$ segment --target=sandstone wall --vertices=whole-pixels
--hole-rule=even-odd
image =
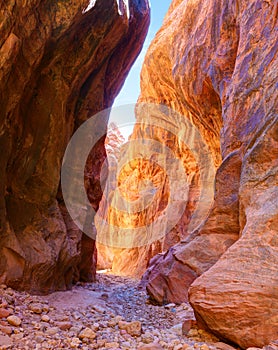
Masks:
[[[238,344],[242,347],[262,346],[278,337],[278,259],[277,231],[278,223],[277,169],[278,163],[278,107],[277,84],[278,50],[277,1],[254,0],[250,1],[211,0],[207,1],[192,0],[184,1],[177,0],[172,3],[163,25],[149,48],[141,74],[141,102],[164,103],[192,120],[209,146],[218,168],[215,183],[215,199],[209,215],[202,226],[179,244],[154,259],[144,277],[147,282],[147,290],[153,299],[160,303],[169,302],[181,302],[188,299],[188,290],[191,284],[189,299],[194,308],[199,324],[213,331],[220,337]]]
[[[149,9],[147,1],[130,1],[130,17],[121,0],[119,11],[116,0],[96,1],[95,6],[88,10],[88,0],[46,1],[10,1],[0,2],[0,98],[1,102],[0,115],[0,162],[1,168],[0,189],[0,282],[13,287],[42,293],[69,287],[74,280],[92,280],[94,276],[94,241],[81,234],[69,217],[65,209],[59,187],[61,161],[68,141],[76,128],[95,113],[110,106],[119,91],[130,68],[141,48],[145,37],[149,21]],[[93,206],[96,210],[102,194],[99,183],[99,171],[105,155],[103,139],[94,151],[93,163],[88,165],[87,180],[91,185],[88,195]]]

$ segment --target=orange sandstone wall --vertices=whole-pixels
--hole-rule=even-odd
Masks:
[[[207,142],[219,167],[216,174],[215,199],[210,214],[201,227],[185,241],[173,247],[165,254],[156,258],[144,277],[149,294],[159,302],[180,301],[187,300],[189,287],[189,299],[194,309],[199,324],[209,329],[222,338],[238,344],[242,347],[262,346],[278,337],[278,244],[277,240],[278,214],[278,105],[277,73],[278,63],[277,21],[278,5],[277,1],[254,0],[250,1],[206,0],[173,1],[161,30],[157,34],[147,54],[141,76],[141,101],[150,101],[167,104],[179,111],[187,118],[191,118]]]

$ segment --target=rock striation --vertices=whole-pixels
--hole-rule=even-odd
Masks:
[[[95,221],[99,237],[102,243],[111,247],[110,253],[113,249],[112,271],[117,274],[141,277],[153,256],[180,241],[194,211],[199,193],[201,174],[194,155],[181,139],[186,128],[180,130],[169,123],[166,119],[157,119],[158,114],[162,118],[170,111],[164,106],[158,106],[154,104],[141,104],[136,106],[137,121],[132,135],[127,143],[122,146],[117,167],[110,165],[110,175],[106,185],[107,197],[101,201],[98,217],[105,218]],[[194,130],[188,133],[193,142],[197,142],[199,132],[194,137]],[[178,125],[180,116],[173,115]],[[211,159],[213,170],[214,165]],[[159,120],[159,125],[155,124]]]
[[[93,280],[95,264],[94,241],[81,233],[71,220],[64,206],[59,184],[61,162],[67,144],[74,131],[86,120],[97,112],[110,106],[119,91],[130,68],[141,49],[149,23],[149,6],[147,0],[139,1],[130,1],[128,10],[122,0],[118,2],[113,0],[90,2],[86,0],[77,0],[46,2],[29,0],[22,2],[7,1],[0,4],[0,78],[0,97],[1,101],[0,120],[0,162],[1,166],[0,189],[0,282],[18,289],[26,289],[32,292],[43,293],[70,287],[74,280]],[[85,173],[85,183],[91,185],[88,195],[93,207],[97,209],[102,193],[99,181],[99,172],[105,156],[104,138],[91,153]]]
[[[184,234],[185,239],[165,253],[154,258],[144,277],[150,297],[160,303],[186,301],[188,297],[194,309],[198,323],[214,332],[217,336],[243,347],[260,347],[278,338],[278,246],[277,242],[278,210],[277,186],[278,182],[278,115],[277,76],[278,60],[277,23],[278,3],[260,0],[245,1],[215,0],[204,1],[194,0],[184,1],[174,0],[161,28],[152,43],[146,56],[141,75],[141,95],[138,101],[167,105],[194,123],[209,147],[217,168],[214,199],[209,215],[198,229]],[[168,122],[176,122],[169,115]],[[178,127],[183,130],[183,123]]]

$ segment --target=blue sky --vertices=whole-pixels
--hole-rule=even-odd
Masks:
[[[162,25],[163,19],[170,5],[171,0],[150,0],[151,6],[151,21],[149,31],[142,50],[136,61],[133,66],[129,74],[121,91],[115,100],[113,106],[118,106],[131,103],[135,103],[137,101],[140,91],[140,73],[145,55],[150,44],[156,33]]]

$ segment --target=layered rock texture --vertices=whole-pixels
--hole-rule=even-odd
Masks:
[[[253,0],[249,1],[211,0],[174,0],[160,30],[149,48],[141,74],[141,95],[139,102],[167,105],[183,116],[183,122],[166,113],[158,116],[162,128],[170,124],[175,125],[182,140],[186,129],[186,120],[191,120],[210,149],[216,170],[214,202],[205,221],[191,232],[183,232],[184,239],[165,253],[154,258],[149,269],[144,277],[150,296],[159,303],[170,302],[181,302],[187,300],[189,286],[189,299],[194,309],[199,325],[208,328],[217,335],[242,347],[261,346],[278,338],[278,244],[277,240],[278,214],[278,101],[277,77],[278,61],[277,23],[278,1]],[[155,134],[145,127],[142,115],[137,113],[140,131],[135,129],[134,134],[148,138],[150,133],[162,144],[168,137],[159,138],[158,127]],[[179,145],[172,136],[173,149],[180,150]],[[140,213],[138,223],[144,222]],[[146,166],[139,167],[139,175]],[[144,251],[150,251],[147,245]]]
[[[1,99],[0,122],[1,167],[0,188],[0,282],[16,288],[42,293],[69,287],[74,279],[92,280],[94,276],[94,241],[81,233],[67,214],[59,188],[60,168],[65,148],[74,130],[86,120],[97,112],[110,106],[119,91],[130,68],[141,48],[145,37],[149,21],[149,7],[147,1],[128,1],[129,9],[122,0],[93,1],[83,0],[54,1],[50,2],[29,0],[23,2],[5,1],[0,4],[0,67],[0,93]],[[99,172],[105,156],[103,137],[92,152],[87,165],[85,183],[91,185],[88,195],[93,207],[97,209],[102,194],[99,182]]]
[[[136,106],[137,121],[132,135],[129,140],[122,148],[118,156],[119,162],[114,167],[113,157],[110,161],[110,172],[106,187],[107,194],[101,203],[98,216],[106,219],[95,221],[100,241],[107,245],[107,251],[114,252],[111,267],[113,272],[121,275],[142,276],[151,258],[158,253],[169,248],[182,239],[183,232],[187,232],[189,222],[195,209],[200,187],[200,183],[204,176],[210,176],[212,186],[214,177],[214,166],[212,158],[209,158],[211,165],[209,174],[204,174],[200,170],[196,160],[188,145],[185,144],[184,139],[190,138],[193,145],[194,141],[200,148],[200,137],[199,132],[191,126],[185,127],[180,115],[164,106],[158,106],[154,104],[141,104]],[[165,119],[167,113],[172,113],[172,118],[176,118],[176,125],[183,123],[184,128],[180,130]],[[205,145],[202,149],[205,152]],[[212,199],[212,190],[210,194]]]

